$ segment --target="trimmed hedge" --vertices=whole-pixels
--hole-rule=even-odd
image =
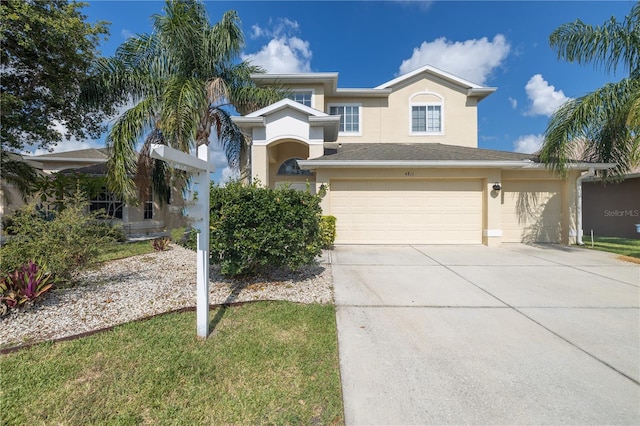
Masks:
[[[212,262],[220,265],[222,274],[232,276],[256,274],[268,267],[287,267],[293,270],[312,263],[321,252],[322,241],[320,234],[320,197],[306,192],[289,189],[273,189],[261,187],[256,184],[244,185],[238,182],[232,182],[223,187],[212,187],[210,199],[211,205],[210,227],[211,231],[210,248]]]
[[[320,231],[322,244],[322,249],[328,249],[332,248],[335,241],[336,235],[336,216],[326,215],[321,217],[320,227]]]

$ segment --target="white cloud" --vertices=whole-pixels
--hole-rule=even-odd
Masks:
[[[216,141],[211,141],[212,138],[210,138],[209,149],[209,163],[211,163],[215,166],[215,170],[222,169],[229,166],[225,155],[220,144]]]
[[[220,182],[215,182],[223,186],[228,182],[232,180],[236,180],[240,177],[238,172],[233,170],[228,167],[224,168],[221,173],[221,178]]]
[[[125,40],[135,36],[135,34],[129,30],[127,29],[122,29],[120,33],[121,37]]]
[[[535,135],[525,135],[518,138],[513,144],[515,152],[530,154],[537,152],[541,148],[544,138],[542,134]]]
[[[510,50],[510,45],[502,34],[497,34],[490,42],[486,37],[468,40],[461,42],[454,42],[442,37],[430,42],[424,42],[418,47],[414,49],[411,58],[403,61],[399,69],[399,74],[404,74],[425,65],[430,65],[455,75],[479,84],[484,84],[495,69],[501,65],[508,55]]]
[[[308,72],[311,70],[310,61],[312,57],[312,53],[309,42],[302,39],[296,36],[299,31],[299,24],[287,18],[280,18],[276,20],[270,20],[267,27],[262,27],[256,24],[252,26],[251,38],[270,38],[269,42],[263,46],[258,52],[245,54],[242,55],[242,59],[250,61],[255,65],[261,66],[269,72],[274,73],[289,73]]]
[[[508,99],[510,103],[512,108],[515,109],[517,108],[518,102],[516,99],[509,97]]]
[[[312,52],[309,47],[309,42],[302,40],[297,37],[293,37],[281,36],[281,37],[273,39],[258,52],[251,54],[243,54],[241,59],[250,61],[252,64],[262,66],[267,72],[274,73],[291,73],[308,72],[311,70],[310,61],[312,56]]]
[[[559,107],[571,98],[565,96],[562,90],[556,91],[554,86],[550,85],[540,74],[536,74],[526,83],[525,90],[528,97],[531,101],[530,107],[526,114],[534,116],[537,115],[551,116]]]
[[[434,1],[430,0],[395,0],[396,3],[400,3],[400,4],[413,6],[415,5],[419,7],[422,11],[428,11],[434,3]]]

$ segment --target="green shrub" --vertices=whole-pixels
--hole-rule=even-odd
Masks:
[[[104,244],[115,241],[118,237],[119,231],[99,222],[94,214],[86,213],[88,204],[81,196],[77,195],[66,200],[62,210],[45,212],[34,204],[27,204],[13,216],[8,232],[12,235],[0,250],[2,259],[1,272],[5,275],[12,273],[31,260],[41,265],[47,265],[48,272],[52,274],[57,286],[71,281],[73,274],[87,265],[96,258],[100,247]]]
[[[211,230],[210,249],[212,262],[220,265],[222,274],[231,276],[257,274],[266,267],[287,267],[294,270],[311,263],[320,252],[321,241],[319,232],[320,198],[309,193],[290,189],[273,189],[260,187],[256,184],[244,185],[238,182],[232,182],[223,187],[212,187],[211,192]]]
[[[328,249],[332,248],[335,241],[336,235],[336,216],[326,215],[321,217],[320,226],[320,233],[322,245],[322,249]]]
[[[197,237],[196,230],[190,227],[180,228],[180,232],[176,231],[177,230],[172,231],[172,240],[177,244],[185,248],[195,251],[197,248]]]

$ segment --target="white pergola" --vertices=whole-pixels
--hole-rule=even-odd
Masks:
[[[161,144],[151,144],[150,156],[155,159],[163,160],[171,164],[176,168],[187,171],[191,175],[193,188],[188,192],[187,203],[187,215],[197,233],[197,336],[201,338],[207,338],[209,334],[209,200],[210,173],[214,171],[214,166],[209,163],[209,152],[208,145],[202,145],[197,148],[197,157]]]

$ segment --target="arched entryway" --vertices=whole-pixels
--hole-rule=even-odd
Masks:
[[[269,164],[269,173],[270,179],[269,186],[274,188],[287,185],[295,189],[306,190],[308,182],[310,188],[314,191],[315,185],[315,176],[312,172],[300,169],[297,163],[297,159],[305,159],[309,158],[309,147],[306,143],[295,140],[282,140],[269,144],[268,148]]]

